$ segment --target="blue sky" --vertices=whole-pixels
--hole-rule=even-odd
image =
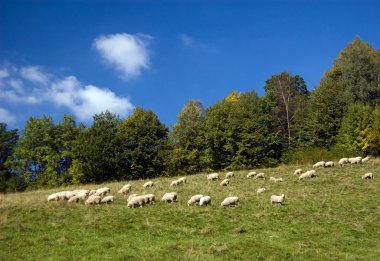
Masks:
[[[22,129],[29,116],[40,117],[44,114],[51,115],[58,122],[64,113],[76,115],[76,120],[91,124],[92,115],[106,109],[119,113],[125,119],[137,106],[153,110],[167,126],[175,124],[177,115],[190,98],[201,100],[207,108],[227,95],[232,90],[243,92],[255,89],[260,95],[264,95],[263,88],[267,79],[272,75],[285,71],[303,76],[310,91],[317,85],[324,72],[332,66],[333,61],[344,47],[358,35],[378,50],[380,46],[379,22],[380,1],[64,1],[32,1],[0,0],[0,120],[8,123],[9,127]]]

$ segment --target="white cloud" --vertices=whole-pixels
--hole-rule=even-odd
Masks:
[[[0,69],[0,79],[3,78],[5,78],[9,76],[9,74],[7,70],[5,69]]]
[[[37,66],[29,66],[25,67],[22,67],[20,73],[20,74],[23,78],[32,82],[41,84],[45,85],[48,84],[49,80],[49,76],[41,71],[41,69]]]
[[[194,40],[189,36],[185,34],[181,34],[179,37],[182,43],[186,46],[190,46],[194,44]]]
[[[0,107],[0,122],[4,122],[8,124],[12,124],[15,123],[15,119],[16,120],[14,116],[12,115],[7,110]]]
[[[180,42],[186,47],[190,49],[195,51],[200,52],[211,54],[216,54],[219,52],[217,47],[211,44],[205,43],[204,43],[197,41],[192,37],[186,34],[180,34],[179,37]]]
[[[76,116],[81,120],[87,120],[91,119],[93,115],[107,110],[122,115],[127,115],[132,111],[134,107],[128,98],[122,97],[118,97],[115,93],[108,89],[102,88],[92,85],[83,86],[74,76],[69,76],[63,80],[53,84],[49,95],[51,97],[55,104],[66,107],[73,111]]]
[[[9,84],[16,92],[21,93],[23,92],[23,82],[21,80],[17,79],[10,79],[9,82]]]
[[[150,61],[149,53],[147,48],[152,38],[151,36],[139,34],[134,35],[123,33],[121,34],[114,34],[102,36],[95,39],[93,43],[94,48],[98,51],[103,59],[108,63],[115,67],[121,73],[121,77],[125,80],[139,76],[142,69],[149,69]]]

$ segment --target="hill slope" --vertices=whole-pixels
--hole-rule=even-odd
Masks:
[[[310,166],[284,166],[276,168],[259,170],[266,173],[268,179],[264,181],[244,178],[249,171],[238,171],[228,187],[221,187],[218,182],[208,183],[204,174],[188,176],[189,184],[172,189],[168,186],[173,178],[159,178],[155,180],[157,186],[147,190],[142,189],[143,180],[131,181],[134,193],[154,193],[158,199],[166,192],[177,191],[179,195],[179,202],[171,204],[158,203],[141,208],[127,209],[125,200],[116,192],[124,183],[110,183],[99,185],[87,185],[80,188],[96,188],[107,185],[116,199],[114,205],[86,206],[82,203],[70,205],[64,202],[47,202],[45,197],[59,189],[0,195],[0,260],[7,260],[112,260],[176,260],[180,259],[191,260],[340,260],[374,260],[380,256],[380,197],[378,173],[380,173],[380,160],[373,160],[363,165],[340,167],[329,169],[317,169],[318,179],[301,182],[292,173],[298,167],[310,170]],[[210,195],[214,203],[207,207],[187,206],[186,203],[190,196],[200,193]],[[221,208],[220,203],[226,196],[238,196],[242,201],[238,207]],[[282,206],[270,206],[269,199],[271,194],[286,194],[286,204]],[[374,172],[375,180],[362,180],[360,176],[366,172]],[[271,183],[268,176],[283,177],[284,183]],[[256,190],[264,186],[268,191],[261,195],[256,195]]]

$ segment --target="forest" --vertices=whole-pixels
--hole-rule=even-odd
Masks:
[[[301,76],[283,72],[271,76],[264,85],[265,95],[261,97],[254,90],[243,93],[233,90],[226,98],[205,109],[201,101],[190,99],[177,116],[177,121],[170,129],[164,125],[152,110],[137,108],[125,119],[109,111],[94,115],[90,126],[78,123],[72,115],[65,115],[57,124],[48,114],[40,118],[29,117],[22,130],[9,129],[5,123],[0,123],[0,192],[10,192],[68,185],[170,176],[222,170],[239,170],[273,166],[290,163],[310,163],[325,159],[367,155],[380,156],[380,50],[376,50],[369,44],[356,37],[338,55],[315,88],[310,92]]]

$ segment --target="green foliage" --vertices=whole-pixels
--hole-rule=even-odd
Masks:
[[[0,123],[0,192],[2,192],[6,191],[10,184],[9,185],[9,180],[12,178],[13,174],[5,165],[6,160],[12,155],[14,149],[17,144],[18,136],[18,131],[16,130],[7,130],[7,124],[5,123]]]
[[[145,110],[141,108],[136,108],[131,116],[121,123],[119,127],[119,131],[121,146],[123,152],[124,167],[128,173],[128,177],[133,179],[142,178],[150,178],[162,175],[165,173],[165,162],[168,151],[168,129],[159,120],[157,116],[150,110]]]
[[[72,151],[73,164],[70,170],[70,174],[72,177],[74,183],[100,182],[110,180],[119,179],[119,180],[126,176],[122,164],[122,156],[121,143],[118,134],[118,128],[121,121],[117,115],[107,111],[96,115],[95,114],[93,124],[88,128],[82,129],[73,144],[73,153]]]

